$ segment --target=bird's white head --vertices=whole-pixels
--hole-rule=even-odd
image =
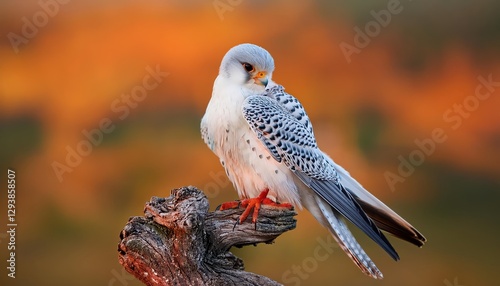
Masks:
[[[259,91],[264,91],[269,82],[271,82],[272,74],[274,70],[274,60],[268,51],[256,45],[250,44],[241,44],[232,48],[227,52],[222,61],[220,66],[219,75],[239,84],[243,85],[252,90]]]

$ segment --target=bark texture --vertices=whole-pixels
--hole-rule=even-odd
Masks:
[[[121,232],[118,248],[120,264],[130,273],[147,285],[282,285],[275,281],[260,275],[244,271],[243,261],[229,251],[232,246],[240,247],[251,244],[270,243],[283,232],[294,229],[296,225],[295,212],[289,209],[261,206],[257,223],[253,224],[250,217],[243,224],[235,224],[243,211],[242,208],[208,212],[209,204],[203,192],[194,187],[184,187],[179,189],[173,189],[170,197],[164,198],[152,197],[144,208],[145,217],[131,217]]]

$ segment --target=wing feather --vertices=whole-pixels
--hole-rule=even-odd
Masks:
[[[295,106],[292,111],[288,110],[286,104],[280,103],[271,96],[255,95],[246,98],[242,108],[243,115],[252,129],[278,162],[282,162],[297,175],[300,180],[326,201],[332,207],[363,231],[386,251],[393,259],[398,260],[399,256],[387,239],[380,231],[375,224],[366,214],[353,197],[342,185],[339,181],[339,177],[331,160],[318,149],[310,123],[304,124],[304,116],[300,116],[302,107],[299,102],[300,108]]]
[[[359,183],[343,168],[339,165],[333,162],[340,177],[343,185],[360,205],[367,214],[376,224],[380,229],[384,230],[401,239],[420,247],[426,242],[426,238],[416,229],[409,223],[401,217],[390,208],[370,193]]]

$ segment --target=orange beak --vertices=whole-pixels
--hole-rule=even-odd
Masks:
[[[262,85],[265,87],[267,86],[268,82],[267,73],[263,71],[259,72],[258,72],[254,78],[253,76],[255,83]]]

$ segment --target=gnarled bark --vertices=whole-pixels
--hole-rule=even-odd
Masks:
[[[283,232],[294,229],[296,225],[295,212],[289,209],[261,206],[257,223],[253,224],[249,220],[241,224],[235,224],[243,211],[243,208],[208,212],[209,205],[206,196],[195,187],[185,187],[174,190],[169,198],[152,197],[150,202],[146,203],[144,217],[131,217],[120,234],[121,241],[118,247],[120,264],[130,273],[147,285],[281,285],[266,277],[244,271],[243,261],[235,256],[229,251],[232,246],[242,246],[261,243],[270,243]]]

